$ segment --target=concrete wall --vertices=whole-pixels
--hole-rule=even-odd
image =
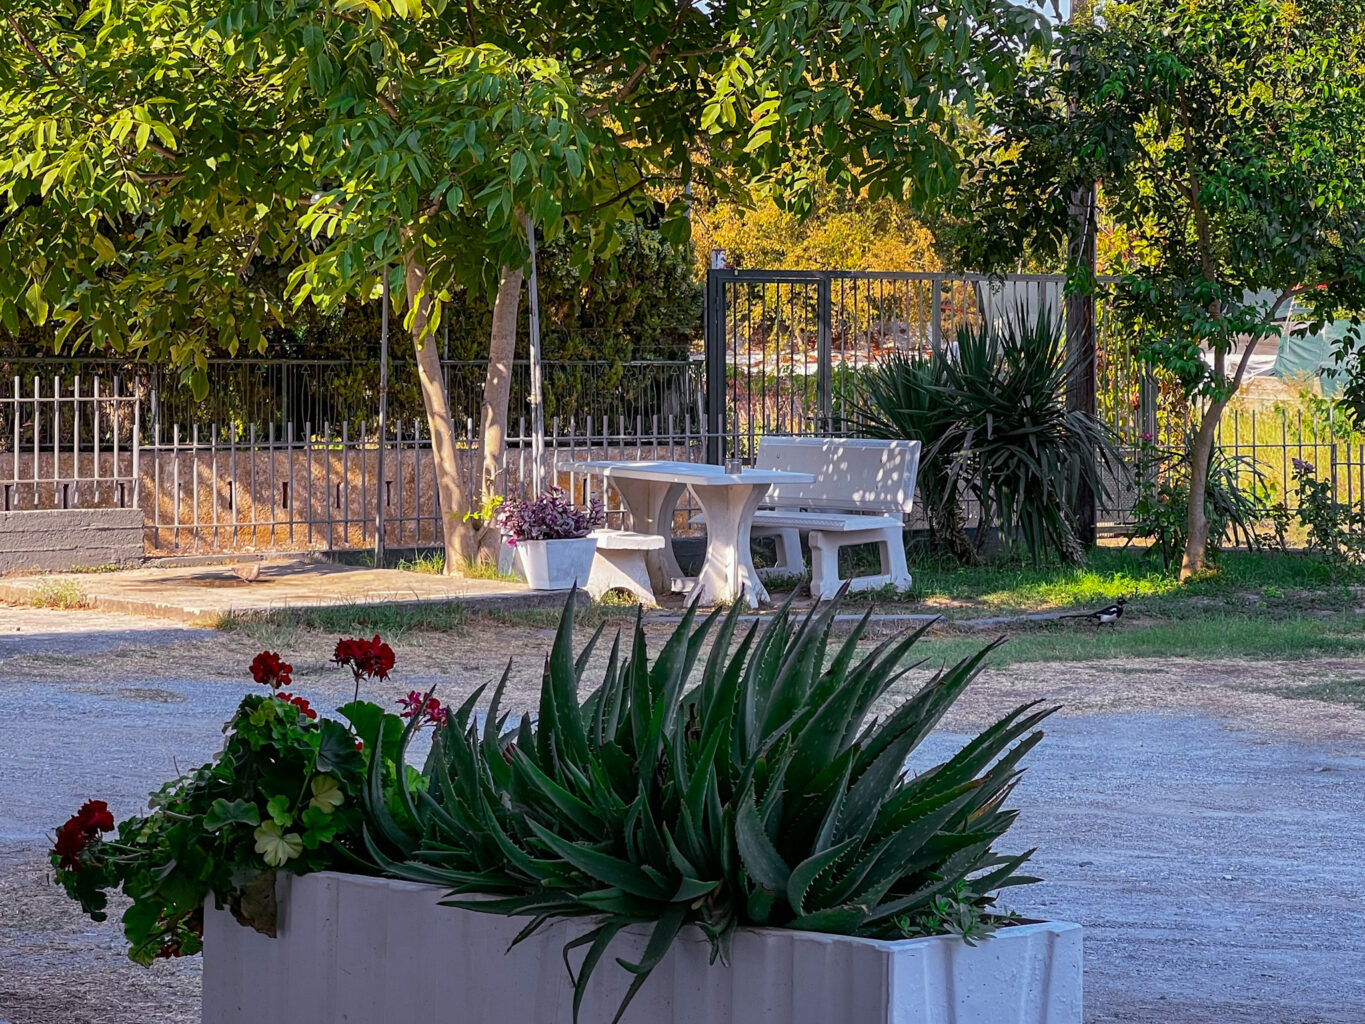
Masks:
[[[94,567],[142,559],[144,552],[144,514],[140,508],[126,509],[77,509],[0,512],[0,572],[31,570],[67,570],[78,567]]]

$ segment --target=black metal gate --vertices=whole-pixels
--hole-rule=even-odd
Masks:
[[[718,269],[708,272],[706,306],[707,414],[715,434],[708,447],[708,460],[718,463],[727,457],[752,457],[758,438],[766,434],[831,436],[856,432],[861,370],[892,352],[925,353],[963,326],[1023,307],[1035,310],[1048,305],[1060,322],[1065,277],[1058,275],[1012,275],[1003,279],[934,273],[755,270]]]

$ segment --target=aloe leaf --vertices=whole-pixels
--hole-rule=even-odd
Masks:
[[[669,892],[662,889],[637,866],[606,853],[562,839],[531,818],[527,823],[538,839],[567,862],[603,884],[619,888],[628,893],[648,899],[667,901]]]
[[[587,985],[595,969],[612,941],[627,922],[618,918],[611,918],[583,936],[567,944],[563,951],[563,958],[574,989],[573,1012],[573,1021],[578,1020]],[[590,946],[576,975],[570,965],[568,955],[572,948],[590,942]]]
[[[630,1004],[655,967],[660,963],[680,931],[685,919],[685,911],[681,909],[672,909],[660,916],[640,962],[632,964],[618,958],[617,962],[623,967],[636,974],[611,1023],[618,1024]]]
[[[818,911],[796,917],[786,927],[803,930],[847,935],[855,933],[868,918],[869,908],[859,905],[847,905]]]
[[[740,859],[749,875],[760,885],[774,892],[785,892],[792,871],[774,845],[763,824],[754,801],[753,794],[749,791],[739,806],[735,821],[735,835]]]
[[[518,750],[511,758],[512,767],[524,776],[530,787],[558,810],[585,837],[597,836],[602,833],[602,820],[594,813],[594,809],[544,774],[531,759]]]
[[[786,887],[787,899],[797,917],[807,913],[805,906],[805,897],[810,886],[822,873],[832,868],[841,859],[860,845],[861,839],[855,837],[806,859],[793,868]]]

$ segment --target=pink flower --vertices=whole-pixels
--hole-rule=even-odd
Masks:
[[[411,718],[420,714],[423,721],[436,725],[445,725],[448,717],[448,709],[439,702],[434,696],[427,698],[417,691],[411,691],[406,697],[397,699],[396,703],[404,709],[399,715],[404,718]]]

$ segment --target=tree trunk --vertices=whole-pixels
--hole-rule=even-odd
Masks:
[[[1219,401],[1210,405],[1202,418],[1192,446],[1187,526],[1187,540],[1179,578],[1184,581],[1202,571],[1206,563],[1210,526],[1206,505],[1206,494],[1213,444],[1226,401]]]
[[[521,269],[503,268],[492,316],[487,372],[481,411],[482,441],[482,484],[485,493],[496,492],[504,482],[504,464],[511,384],[517,329],[517,318],[523,274]]]
[[[407,297],[412,309],[411,335],[415,344],[419,382],[431,433],[434,472],[441,513],[446,574],[457,574],[478,558],[479,545],[478,531],[464,519],[471,503],[461,478],[457,437],[434,335],[425,335],[432,311],[432,299],[425,291],[426,268],[420,250],[409,254],[405,268]]]

